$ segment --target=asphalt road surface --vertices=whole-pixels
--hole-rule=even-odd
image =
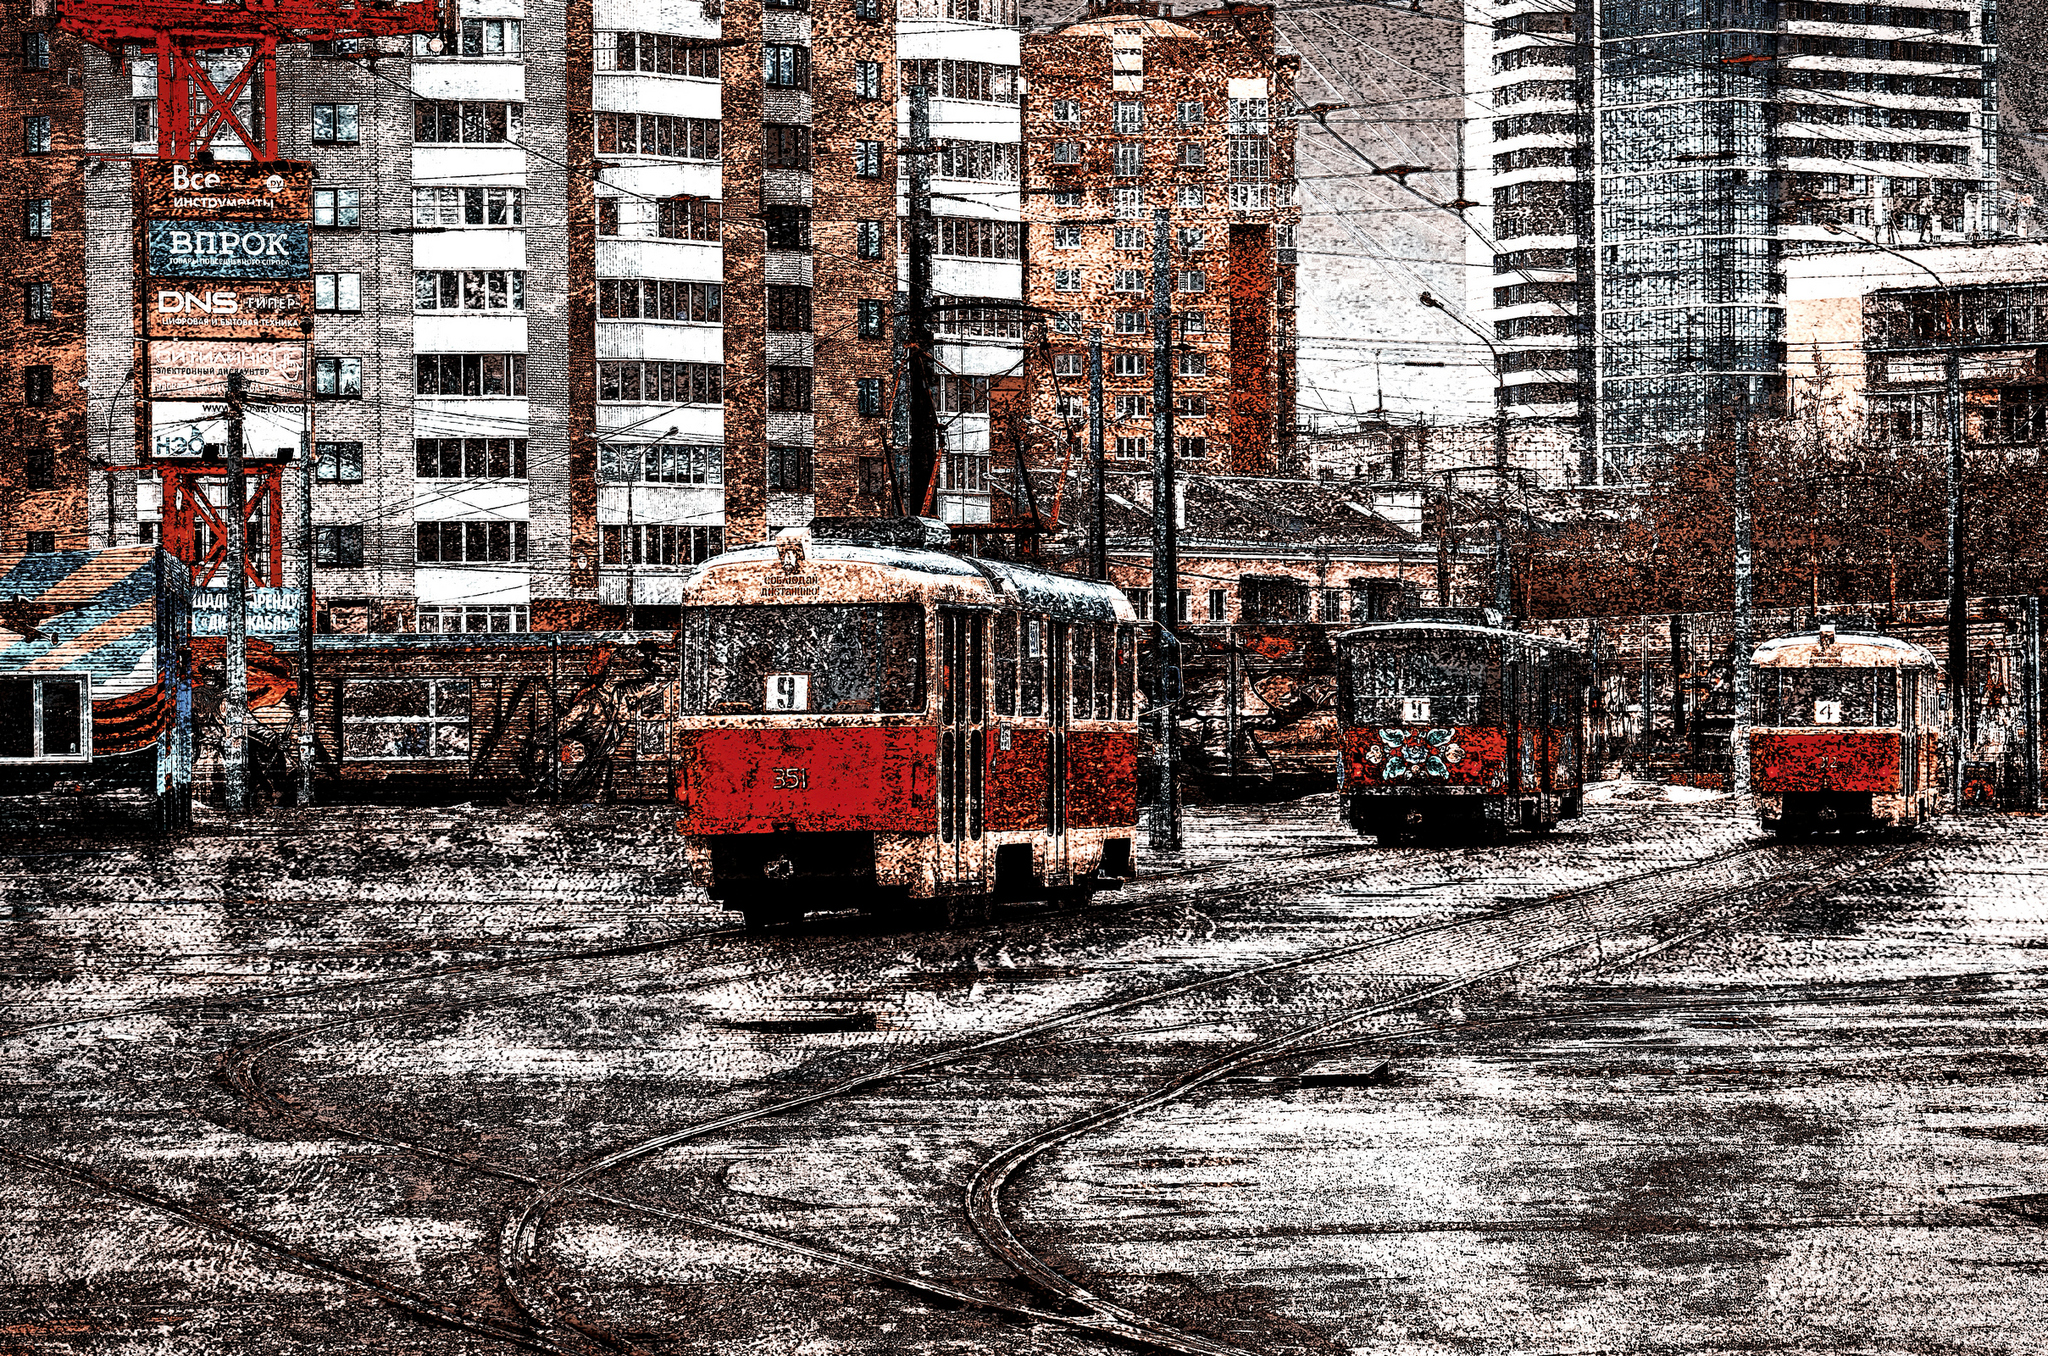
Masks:
[[[1087,910],[1007,906],[988,924],[930,933],[844,916],[751,936],[681,885],[669,818],[655,811],[335,810],[200,833],[171,850],[61,837],[0,857],[9,916],[0,997],[0,1351],[33,1353],[510,1352],[866,1353],[1045,1352],[2036,1352],[2048,1310],[2048,1117],[2041,1080],[2048,820],[1957,818],[1923,841],[1773,846],[1723,804],[1614,800],[1549,839],[1380,849],[1341,830],[1326,799],[1191,815],[1187,852]]]

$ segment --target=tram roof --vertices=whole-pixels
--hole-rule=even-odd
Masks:
[[[979,584],[992,593],[1012,597],[1022,609],[1043,612],[1061,621],[1094,622],[1135,621],[1135,613],[1125,595],[1113,585],[1015,562],[973,558],[946,551],[913,547],[866,545],[813,537],[804,543],[806,563],[871,566],[892,572],[909,589]],[[772,544],[729,551],[702,563],[686,580],[686,592],[693,592],[716,572],[727,570],[752,571],[780,567],[779,549]]]
[[[1819,632],[1779,637],[1762,643],[1753,651],[1752,664],[1758,667],[1806,668],[1811,667],[1897,667],[1904,668],[1936,667],[1938,662],[1930,651],[1915,643],[1891,636],[1838,632],[1827,648],[1821,648]]]
[[[1419,619],[1415,620],[1377,623],[1340,632],[1333,640],[1342,643],[1409,634],[1424,633],[1471,639],[1507,639],[1519,641],[1533,648],[1566,651],[1583,656],[1586,648],[1573,642],[1502,627],[1493,627],[1457,622]]]

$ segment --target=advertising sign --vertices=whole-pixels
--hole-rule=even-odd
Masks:
[[[250,221],[294,221],[310,219],[311,165],[301,162],[283,163],[223,162],[200,167],[181,162],[156,162],[143,166],[144,215],[152,220],[191,219]]]
[[[229,373],[240,372],[246,377],[249,396],[273,400],[303,400],[305,391],[305,363],[301,343],[159,340],[151,344],[151,393],[159,399],[224,399]]]
[[[150,423],[152,457],[160,460],[193,462],[224,457],[227,435],[227,416],[225,403],[194,401],[152,401]],[[258,407],[247,410],[244,425],[245,460],[252,463],[292,461],[303,438],[303,415],[298,407]]]
[[[146,338],[161,338],[303,341],[302,323],[311,313],[310,283],[306,280],[224,280],[175,282],[153,286],[144,306]]]
[[[153,279],[299,279],[309,276],[309,222],[260,223],[198,219],[190,220],[150,221],[148,228],[148,271]]]

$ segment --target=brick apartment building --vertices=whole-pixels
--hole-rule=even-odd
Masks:
[[[1247,476],[1294,467],[1295,252],[1294,56],[1279,53],[1270,8],[1240,5],[1175,15],[1168,5],[1128,1],[1094,4],[1088,19],[1024,39],[1028,301],[1051,315],[1049,345],[1027,358],[1030,421],[1024,435],[1032,464],[1060,464],[1086,443],[1086,335],[1092,327],[1102,331],[1105,355],[1106,452],[1117,469],[1143,468],[1151,457],[1153,221],[1156,208],[1171,212],[1177,454],[1192,468]]]
[[[940,294],[1012,304],[1021,298],[1019,32],[1010,0],[464,0],[446,38],[281,48],[276,82],[280,154],[313,163],[314,581],[325,626],[379,631],[663,625],[691,561],[821,514],[885,510],[883,463],[896,361],[890,312],[903,283],[897,148],[908,129],[907,78],[930,84]],[[8,7],[5,23],[22,64],[0,78],[9,211],[24,223],[0,390],[14,443],[0,470],[0,549],[153,540],[164,510],[156,477],[138,472],[133,163],[156,155],[158,84],[148,54],[109,55],[64,37],[38,3]],[[943,516],[987,518],[990,390],[1019,373],[1026,330],[1014,309],[948,310],[939,343]],[[247,154],[223,138],[222,161]]]

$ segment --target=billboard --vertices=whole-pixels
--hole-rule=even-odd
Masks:
[[[303,341],[302,322],[311,315],[311,285],[307,279],[179,282],[155,286],[145,302],[145,336],[151,339],[206,339]]]
[[[144,214],[150,220],[310,221],[311,166],[303,163],[220,162],[210,166],[195,166],[180,162],[154,162],[142,166]]]
[[[257,223],[201,219],[168,221],[152,220],[148,226],[148,271],[153,279],[300,279],[310,275],[310,222]]]
[[[225,396],[229,374],[239,372],[246,376],[248,393],[253,399],[303,400],[305,381],[304,345],[296,339],[290,343],[213,340],[158,340],[151,343],[151,393],[159,399],[205,399]]]
[[[217,461],[224,456],[227,438],[227,410],[223,402],[162,400],[152,402],[150,409],[150,451],[155,460],[177,462]],[[246,411],[244,423],[245,459],[251,463],[291,461],[303,439],[303,421],[299,409],[257,405]]]

